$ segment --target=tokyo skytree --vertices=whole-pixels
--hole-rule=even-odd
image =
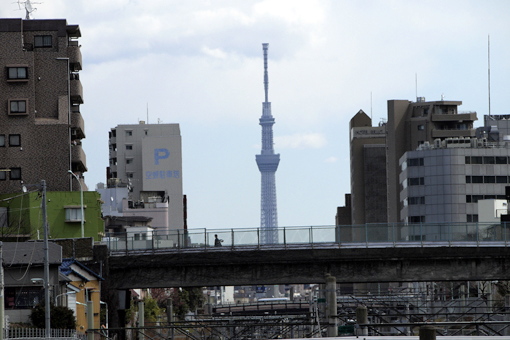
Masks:
[[[269,44],[265,43],[263,45],[264,61],[264,78],[265,100],[263,103],[263,111],[259,123],[262,128],[262,147],[261,154],[256,155],[256,162],[261,173],[261,243],[266,244],[274,244],[278,243],[278,230],[276,192],[275,177],[275,173],[279,165],[280,155],[274,153],[273,144],[273,134],[272,127],[275,121],[271,113],[271,104],[268,100],[268,82],[267,59],[267,53]]]

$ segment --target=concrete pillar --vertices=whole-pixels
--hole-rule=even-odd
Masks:
[[[338,335],[337,307],[336,284],[336,278],[330,275],[326,275],[326,297],[327,311],[328,325],[329,323],[327,334],[328,332],[328,337],[337,337]]]
[[[356,309],[356,315],[357,323],[360,324],[367,324],[368,322],[368,311],[366,307],[367,306],[359,305]],[[357,328],[357,332],[359,332],[362,334],[355,334],[357,335],[368,336],[368,326],[364,326],[360,328]]]
[[[94,340],[94,332],[91,330],[94,329],[94,312],[93,301],[87,301],[87,307],[86,305],[87,311],[87,333],[86,331],[87,336],[87,340]]]
[[[504,296],[505,310],[507,310],[507,312],[510,308],[510,295],[508,294]],[[510,335],[510,330],[508,326],[504,331],[504,335],[506,336]],[[505,314],[505,319],[506,321],[510,321],[510,314]]]
[[[143,328],[145,325],[145,316],[144,303],[143,301],[139,301],[138,304],[138,327]],[[144,332],[143,330],[138,332],[139,336],[138,339],[140,340],[144,340]]]
[[[168,298],[167,301],[167,321],[171,328],[170,331],[170,339],[173,340],[174,338],[174,323],[173,325],[174,319],[173,306],[173,302],[171,298]]]
[[[435,327],[425,325],[427,326],[421,326],[419,332],[419,340],[436,340],[436,331]]]

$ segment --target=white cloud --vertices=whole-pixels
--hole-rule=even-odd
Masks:
[[[334,156],[331,156],[325,159],[325,163],[334,163],[338,162],[339,159],[338,158]]]
[[[321,134],[317,133],[311,133],[309,134],[297,134],[282,136],[275,137],[275,148],[280,149],[310,149],[308,148],[316,149],[325,147],[327,145],[327,141],[325,136]]]
[[[215,58],[224,59],[228,56],[227,55],[225,52],[218,48],[214,49],[209,48],[205,46],[203,48],[202,46],[202,51],[207,55]]]

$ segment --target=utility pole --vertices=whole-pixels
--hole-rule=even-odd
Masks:
[[[45,305],[45,338],[51,338],[51,328],[50,311],[51,313],[50,304],[50,293],[49,270],[49,260],[48,225],[47,218],[46,195],[46,181],[41,179],[42,201],[42,209],[44,232],[44,271]]]
[[[4,311],[5,307],[4,306],[4,289],[5,285],[4,281],[3,260],[3,242],[0,241],[0,340],[4,340],[5,325],[4,318],[5,320]]]

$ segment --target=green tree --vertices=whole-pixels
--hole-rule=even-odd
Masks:
[[[76,320],[73,311],[67,307],[61,306],[57,306],[51,305],[50,310],[50,327],[53,329],[72,329],[76,328]],[[30,317],[33,326],[37,328],[45,328],[45,309],[44,304],[39,304],[33,308]]]
[[[202,307],[205,300],[202,290],[202,288],[198,287],[192,288],[174,289],[171,295],[173,305],[173,309],[174,313],[179,319],[183,320],[186,314],[190,311],[194,311],[197,309]]]
[[[143,301],[145,306],[145,318],[146,322],[148,322],[153,323],[157,321],[159,316],[163,313],[157,302],[154,298],[150,297],[146,297]]]

